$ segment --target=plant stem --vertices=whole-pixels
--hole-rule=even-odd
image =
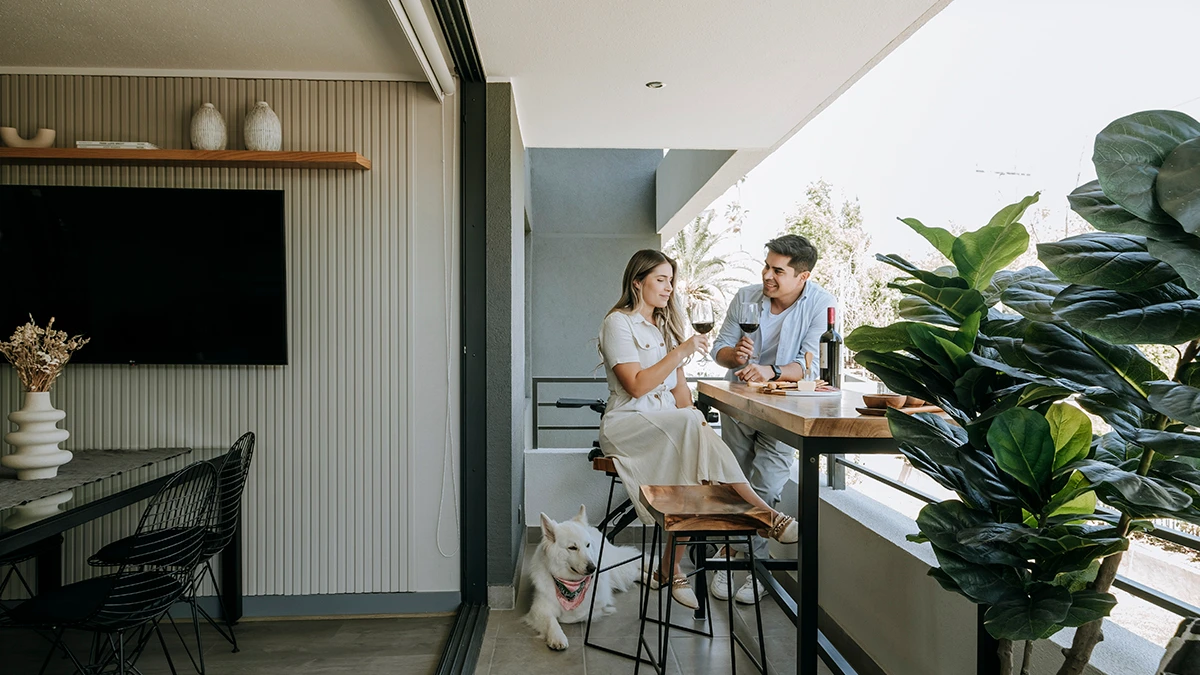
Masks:
[[[1006,639],[998,639],[998,644],[997,651],[1000,663],[1000,672],[1004,675],[1014,675],[1013,649],[1013,644],[1012,640]]]
[[[1173,378],[1174,381],[1179,382],[1184,370],[1190,363],[1194,361],[1200,352],[1200,338],[1190,342],[1182,354]]]
[[[1032,671],[1032,657],[1034,641],[1030,640],[1026,640],[1022,662],[1021,672],[1020,675],[1031,675]]]

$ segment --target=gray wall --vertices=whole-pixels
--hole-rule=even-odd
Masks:
[[[488,516],[488,584],[494,586],[513,585],[523,526],[519,514],[523,503],[525,430],[524,423],[526,375],[525,341],[525,154],[510,83],[489,84],[486,89],[487,129],[487,182],[486,189],[487,361],[488,439],[487,462]]]
[[[656,225],[659,230],[690,200],[695,196],[734,154],[732,150],[686,150],[671,149],[663,158],[656,175]]]
[[[659,150],[561,149],[530,148],[532,206],[532,282],[528,299],[532,305],[532,376],[603,376],[597,349],[597,334],[605,313],[619,298],[622,273],[631,253],[643,248],[660,248],[655,226],[655,171],[663,156]]]
[[[451,468],[442,467],[447,452],[456,464],[459,457],[444,430],[458,427],[458,319],[457,104],[451,97],[443,107],[424,83],[141,77],[0,75],[0,122],[28,136],[40,125],[58,130],[58,147],[73,147],[76,139],[151,141],[163,148],[187,148],[191,113],[204,102],[212,101],[227,119],[230,148],[242,148],[242,119],[255,100],[268,100],[282,121],[283,150],[356,150],[374,162],[372,171],[78,166],[0,166],[0,183],[285,190],[289,363],[288,367],[69,366],[51,395],[56,406],[66,411],[67,449],[228,446],[242,431],[256,430],[259,440],[245,499],[245,591],[254,597],[451,590],[456,603],[460,569]],[[70,532],[66,560],[78,563],[104,539],[130,528],[135,511]],[[20,407],[21,387],[11,368],[0,368],[0,415]],[[68,564],[64,577],[72,582],[88,572],[82,564]],[[69,329],[70,317],[58,315],[58,324]]]

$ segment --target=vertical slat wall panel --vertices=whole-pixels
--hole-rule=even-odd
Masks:
[[[246,113],[257,100],[267,100],[282,120],[283,150],[358,151],[373,161],[370,172],[281,169],[157,167],[0,166],[0,183],[21,184],[284,189],[286,196],[289,366],[283,367],[102,366],[72,365],[54,388],[53,403],[68,414],[62,426],[72,431],[65,449],[228,446],[243,430],[257,431],[258,447],[245,501],[245,588],[247,595],[297,595],[458,589],[458,562],[439,554],[436,536],[440,528],[443,551],[456,559],[457,543],[452,480],[457,474],[457,453],[445,434],[447,415],[456,417],[457,393],[457,355],[442,352],[457,341],[457,295],[446,306],[444,292],[457,274],[456,195],[444,183],[455,180],[457,124],[452,102],[441,106],[426,86],[407,83],[147,77],[0,75],[0,123],[28,136],[40,126],[57,129],[56,147],[73,147],[76,140],[144,140],[165,148],[190,148],[190,117],[199,104],[211,101],[226,119],[230,149],[244,148],[242,128]],[[140,510],[131,509],[70,532],[65,547],[67,582],[89,575],[81,561],[101,543],[131,531]],[[21,388],[11,368],[0,368],[0,416],[21,407]],[[411,370],[405,362],[411,343],[430,347]],[[413,261],[420,261],[424,278],[412,275]],[[171,227],[170,214],[163,214],[163,228]]]

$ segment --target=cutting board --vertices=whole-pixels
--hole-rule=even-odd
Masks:
[[[899,408],[900,411],[908,414],[929,412],[927,413],[939,413],[944,412],[940,407],[931,405],[917,407]],[[881,416],[885,415],[888,408],[877,408],[857,407],[856,411],[863,415],[874,416]]]

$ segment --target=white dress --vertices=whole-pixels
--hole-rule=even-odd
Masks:
[[[655,522],[640,501],[640,485],[696,485],[704,483],[746,483],[745,476],[729,448],[705,421],[702,413],[694,407],[678,409],[672,391],[678,380],[673,370],[665,381],[641,397],[632,398],[616,377],[612,367],[621,363],[639,363],[642,368],[650,367],[664,358],[668,352],[662,330],[648,322],[641,314],[616,311],[606,316],[600,332],[600,342],[610,393],[599,434],[602,451],[611,458],[641,521],[647,525]]]

